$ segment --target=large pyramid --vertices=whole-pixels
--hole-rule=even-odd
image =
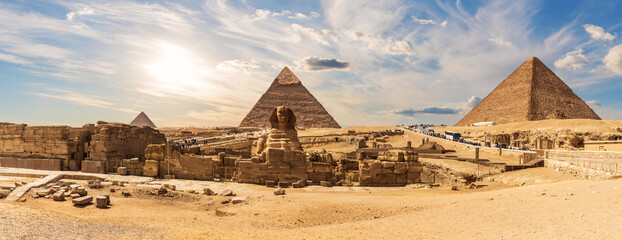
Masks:
[[[286,106],[293,110],[297,120],[297,127],[306,128],[342,128],[310,92],[303,86],[301,82],[291,71],[288,67],[285,67],[276,78],[268,89],[261,97],[255,105],[241,122],[239,127],[255,127],[270,128],[269,118],[274,108],[281,105]]]
[[[151,121],[149,117],[143,112],[141,112],[130,124],[131,126],[135,126],[142,127],[147,126],[152,128],[156,128],[155,124]]]
[[[600,120],[599,116],[558,77],[536,57],[531,57],[510,75],[464,117],[455,126],[467,126],[479,122],[495,122],[500,124],[523,121],[533,121],[549,119],[595,119]]]

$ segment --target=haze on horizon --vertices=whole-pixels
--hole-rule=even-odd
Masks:
[[[552,70],[603,119],[622,120],[622,41],[619,36],[622,31],[621,2],[579,1],[568,4],[564,1],[260,1],[112,1],[87,3],[75,1],[0,1],[0,85],[0,121],[34,124],[78,126],[100,120],[128,123],[143,110],[159,127],[180,126],[237,126],[285,65],[289,66],[309,90],[342,126],[429,123],[453,125],[515,69],[529,57],[536,56]]]

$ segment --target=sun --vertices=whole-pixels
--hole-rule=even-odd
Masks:
[[[157,84],[172,90],[180,90],[190,88],[201,88],[204,84],[201,80],[203,74],[198,62],[198,60],[191,51],[175,45],[167,43],[159,43],[159,56],[153,61],[144,65],[148,72],[157,80]]]

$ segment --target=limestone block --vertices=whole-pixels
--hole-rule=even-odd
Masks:
[[[146,160],[143,169],[142,174],[143,172],[143,176],[152,177],[157,177],[159,172],[159,165],[158,161],[152,160]]]
[[[235,192],[234,194],[233,190],[229,189],[225,189],[221,194],[223,196],[235,196]]]
[[[120,175],[126,175],[128,174],[127,167],[118,167],[117,172]]]
[[[235,197],[231,199],[231,203],[234,204],[244,203],[246,201],[247,197]]]
[[[285,195],[285,189],[281,188],[278,188],[274,190],[274,195]]]
[[[65,192],[61,190],[61,191],[55,193],[52,197],[53,200],[56,201],[64,201],[65,199]]]
[[[332,183],[328,181],[320,181],[320,185],[324,187],[332,187]]]
[[[264,181],[266,186],[269,187],[275,187],[276,183],[275,181],[270,180],[266,180]]]
[[[99,208],[104,208],[108,207],[109,202],[110,204],[110,199],[109,195],[98,195],[96,198],[96,207]]]
[[[72,199],[72,203],[75,205],[83,205],[88,204],[92,202],[93,198],[92,196],[82,196],[84,197],[80,197]]]

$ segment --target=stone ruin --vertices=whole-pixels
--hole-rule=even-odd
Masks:
[[[88,124],[79,129],[66,126],[52,127],[30,127],[23,124],[0,123],[0,166],[55,170],[81,170],[85,172],[143,176],[168,179],[172,178],[199,180],[230,181],[286,187],[301,187],[311,184],[319,184],[323,186],[342,185],[385,186],[390,185],[401,185],[420,182],[421,166],[418,161],[417,150],[409,146],[403,149],[394,148],[387,143],[388,137],[403,135],[402,131],[384,131],[357,133],[349,130],[348,134],[300,138],[296,129],[297,117],[289,107],[279,106],[272,110],[270,121],[271,128],[267,131],[260,131],[256,134],[219,136],[192,139],[192,145],[182,140],[168,139],[157,130],[150,127],[140,127],[117,123],[99,122],[95,125]],[[323,151],[304,151],[302,147],[319,146],[337,142],[346,142],[356,150],[348,153],[330,153]]]
[[[115,166],[121,164],[122,159],[137,158],[144,160],[144,151],[147,145],[165,142],[165,136],[154,129],[147,127],[137,127],[119,123],[100,122],[96,125],[88,124],[80,128],[74,128],[67,126],[28,126],[24,124],[0,123],[0,167],[15,167],[48,170],[66,170],[102,173],[111,172],[116,172]]]
[[[296,124],[296,118],[291,109],[283,106],[279,106],[274,109],[270,118],[271,129],[265,141],[258,141],[257,152],[260,156],[255,156],[249,160],[242,160],[238,162],[239,170],[237,177],[238,182],[263,184],[267,181],[270,181],[289,184],[302,181],[306,184],[308,178],[307,171],[313,169],[311,162],[308,162],[305,154],[298,140],[297,132],[295,128]],[[307,169],[309,164],[312,169]]]

